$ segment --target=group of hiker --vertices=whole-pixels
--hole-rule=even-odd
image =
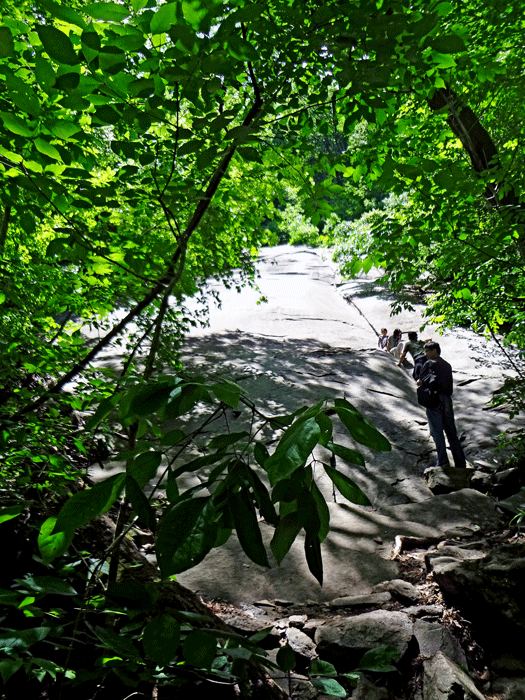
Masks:
[[[402,331],[396,328],[390,337],[384,327],[378,339],[378,347],[392,354],[397,361],[397,366],[406,366],[407,353],[411,355],[414,365],[412,375],[417,384],[417,393],[418,401],[426,410],[430,433],[436,446],[437,454],[436,466],[446,468],[450,466],[446,448],[445,435],[447,437],[454,462],[455,468],[466,468],[466,460],[455,426],[452,398],[453,382],[451,365],[442,358],[439,344],[431,339],[418,340],[418,334],[414,331],[408,332],[408,341],[402,342]]]

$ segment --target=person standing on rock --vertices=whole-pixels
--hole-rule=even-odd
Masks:
[[[438,342],[430,341],[424,345],[426,360],[421,371],[418,386],[430,378],[438,393],[438,404],[432,408],[426,408],[426,412],[431,436],[436,446],[437,454],[436,466],[446,468],[450,466],[446,448],[445,435],[448,439],[454,462],[455,468],[466,468],[466,461],[464,453],[458,437],[455,424],[452,399],[453,387],[452,369],[450,364],[441,358],[441,350]]]
[[[413,331],[408,333],[408,342],[405,344],[403,352],[399,359],[398,366],[402,366],[408,352],[411,354],[414,362],[413,378],[417,381],[418,380],[423,366],[426,360],[425,351],[425,343],[429,342],[433,339],[430,338],[424,341],[418,340],[418,336],[417,332]]]
[[[387,349],[389,338],[387,334],[387,330],[386,328],[382,328],[381,330],[381,334],[378,338],[378,348],[385,350],[387,350]]]

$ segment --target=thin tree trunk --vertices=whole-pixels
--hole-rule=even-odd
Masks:
[[[7,204],[3,210],[0,207],[0,257],[3,257],[5,251],[5,247],[11,211],[11,206]]]
[[[430,108],[434,111],[443,111],[447,113],[447,122],[453,132],[461,142],[471,161],[474,171],[480,175],[493,172],[494,176],[493,181],[487,184],[484,195],[488,204],[499,211],[511,225],[517,226],[519,234],[517,244],[521,257],[525,262],[525,208],[513,186],[508,186],[500,175],[501,171],[501,163],[498,150],[491,136],[481,123],[479,118],[470,107],[463,104],[455,93],[449,88],[438,88],[428,102]]]

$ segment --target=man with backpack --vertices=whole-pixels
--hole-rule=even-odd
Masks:
[[[446,448],[445,435],[448,439],[454,462],[455,468],[466,468],[466,462],[464,452],[458,437],[455,424],[452,399],[453,387],[452,369],[450,364],[441,358],[441,351],[438,343],[432,341],[425,343],[425,351],[426,361],[422,368],[418,382],[418,402],[425,407],[431,436],[435,442],[437,453],[436,467],[450,467]]]

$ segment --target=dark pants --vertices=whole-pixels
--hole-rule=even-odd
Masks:
[[[437,452],[437,459],[436,466],[446,467],[450,466],[447,454],[444,434],[446,434],[452,454],[454,462],[455,468],[466,468],[466,463],[465,456],[461,444],[457,435],[454,418],[452,398],[445,395],[440,395],[440,404],[435,408],[427,408],[426,411],[429,425],[430,433],[435,443]]]

